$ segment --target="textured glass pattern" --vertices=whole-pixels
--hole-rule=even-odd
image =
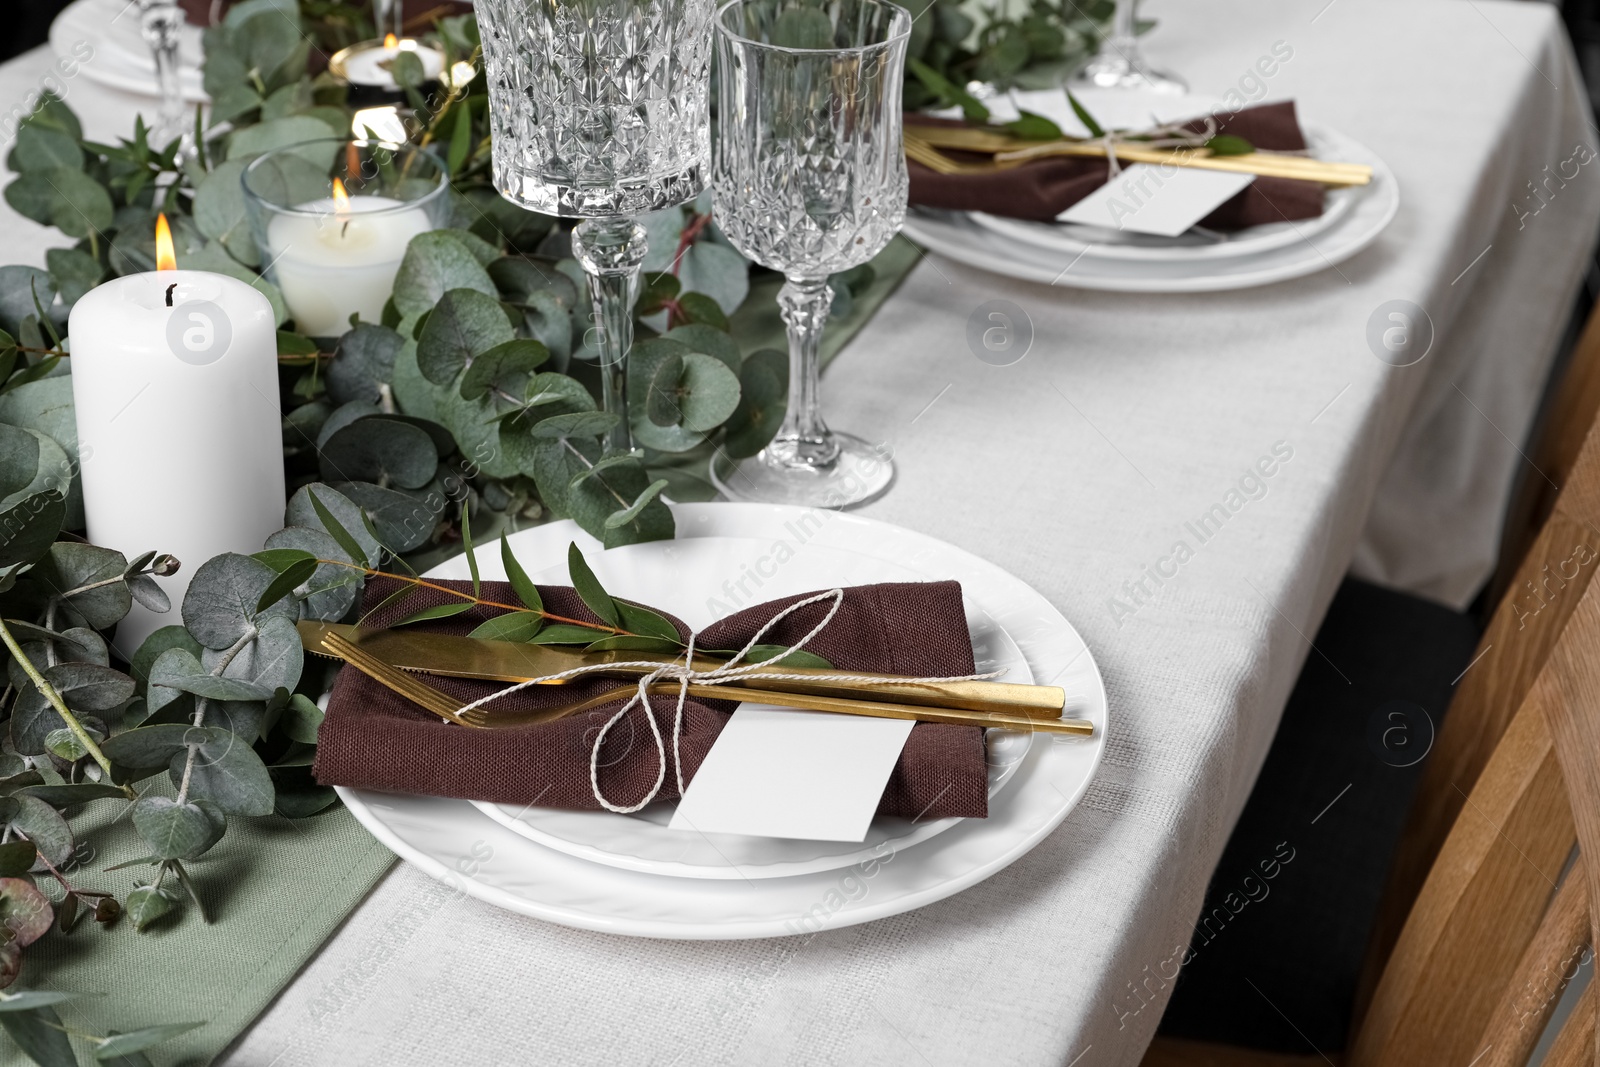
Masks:
[[[873,0],[839,0],[821,7],[778,0],[738,0],[719,10],[719,136],[714,165],[714,218],[731,242],[751,259],[793,277],[819,278],[864,262],[883,248],[898,230],[906,211],[907,177],[901,137],[901,83],[910,19],[903,9]]]
[[[708,93],[713,0],[476,0],[490,97],[495,185],[505,197],[534,211],[570,217],[601,217],[637,214],[688,201],[703,189],[710,153]]]

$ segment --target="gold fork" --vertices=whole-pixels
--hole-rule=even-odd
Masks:
[[[584,698],[553,706],[511,711],[486,707],[465,709],[460,702],[366,652],[332,632],[322,639],[323,652],[344,660],[385,687],[456,724],[477,729],[509,729],[552,722],[626,698],[637,687],[627,684]],[[1079,719],[1036,720],[1023,716],[944,709],[794,693],[760,692],[758,702],[802,709],[868,716],[1070,734],[1084,736],[1093,734],[1093,723]],[[748,701],[754,696],[748,689],[728,686],[690,684],[688,694],[697,698]],[[675,696],[680,686],[674,681],[650,686],[650,695]]]

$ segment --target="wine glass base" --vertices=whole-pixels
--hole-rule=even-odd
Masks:
[[[830,435],[839,448],[838,457],[825,467],[781,462],[770,447],[751,459],[734,460],[719,452],[710,465],[712,483],[730,500],[783,504],[809,507],[842,508],[861,505],[880,497],[890,487],[896,471],[887,449],[852,435],[837,432]]]
[[[1114,53],[1098,55],[1069,82],[1069,89],[1145,90],[1171,95],[1185,95],[1188,91],[1188,84],[1178,75],[1152,67],[1136,52],[1130,57]]]

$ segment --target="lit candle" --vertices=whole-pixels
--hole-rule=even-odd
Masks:
[[[301,333],[317,337],[335,337],[349,330],[352,313],[369,322],[379,322],[411,238],[434,228],[426,210],[400,200],[377,195],[349,196],[342,181],[335,177],[330,198],[308,202],[272,217],[266,228],[268,252],[274,278]]]
[[[72,309],[69,323],[72,381],[89,540],[132,557],[151,550],[174,554],[182,565],[175,575],[156,579],[173,602],[173,611],[161,615],[136,604],[118,630],[118,649],[126,657],[158,627],[181,622],[181,600],[196,568],[219,553],[260,551],[266,538],[283,525],[285,498],[275,316],[265,296],[245,283],[216,273],[178,269],[164,215],[157,227],[158,271],[116,278],[88,292]]]
[[[427,81],[439,80],[445,69],[446,58],[443,52],[408,38],[402,40],[391,33],[386,36],[381,46],[375,43],[354,46],[335,55],[336,62],[329,65],[350,84],[394,91],[399,87],[387,66],[403,52],[414,53],[420,61]]]

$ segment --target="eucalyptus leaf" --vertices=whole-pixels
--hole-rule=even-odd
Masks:
[[[512,339],[485,351],[472,360],[460,382],[458,395],[467,399],[478,399],[494,391],[505,393],[515,397],[521,397],[533,372],[549,359],[550,353],[544,344],[531,339]]]
[[[141,931],[171,911],[175,901],[169,893],[150,885],[141,885],[129,892],[126,899],[125,910],[129,920],[134,924],[135,929]]]
[[[450,383],[474,358],[514,339],[514,330],[498,300],[472,288],[459,288],[446,292],[428,319],[418,339],[417,358],[419,369],[432,382],[442,385]]]
[[[337,484],[340,492],[357,503],[370,516],[372,524],[385,546],[396,552],[407,552],[425,543],[432,534],[443,512],[446,499],[433,485],[414,491],[384,488],[371,483],[350,482]]]
[[[326,531],[339,543],[349,557],[370,567],[376,566],[380,559],[381,547],[377,539],[367,531],[360,507],[342,493],[327,484],[316,482],[303,487],[292,496],[288,505],[286,525]]]
[[[127,559],[122,553],[93,545],[66,541],[54,543],[38,572],[54,596],[61,597],[64,604],[96,629],[108,629],[125,617],[132,605],[131,593],[125,581],[120,580],[127,569]]]
[[[149,686],[178,690],[211,700],[264,700],[272,695],[273,687],[248,680],[213,675],[185,649],[175,648],[162,653],[151,669]],[[281,619],[280,623],[292,625]]]
[[[788,372],[788,356],[770,348],[751,353],[740,369],[741,400],[726,424],[724,450],[733,459],[747,458],[755,455],[771,441],[781,426],[787,410]]]
[[[267,617],[280,616],[292,619],[298,616],[298,606],[281,601],[259,612],[256,605],[275,577],[271,568],[247,556],[226,552],[205,562],[194,573],[184,599],[182,613],[185,626],[207,648],[226,649],[252,631]]]
[[[18,793],[12,798],[18,806],[10,818],[10,826],[33,843],[42,858],[34,864],[33,870],[41,871],[46,869],[43,859],[47,859],[58,868],[65,866],[72,858],[74,847],[73,834],[65,819],[51,806],[40,798]]]
[[[317,731],[324,719],[324,711],[307,697],[297,693],[292,696],[279,721],[279,727],[292,740],[306,744],[317,744]]]
[[[406,340],[397,332],[386,327],[363,323],[345,334],[340,340],[334,359],[326,366],[328,396],[336,403],[359,401],[375,404],[382,400],[382,387],[392,381],[396,357]]]
[[[378,485],[415,489],[425,486],[433,479],[438,466],[438,455],[431,437],[418,427],[405,422],[367,416],[337,430],[319,447],[322,474],[329,482],[368,481]]]
[[[146,795],[133,804],[132,819],[136,830],[155,856],[164,859],[192,859],[204,853],[221,837],[225,822],[219,825],[198,806],[166,797]]]
[[[259,691],[253,695],[231,695],[217,698],[228,700],[264,700],[280,688],[286,689],[298,683],[303,667],[303,649],[293,617],[273,616],[262,620],[257,636],[229,661],[218,681],[243,683]],[[201,664],[208,673],[215,672],[225,653],[207,649],[202,655]],[[192,686],[178,686],[189,692],[197,692]],[[211,694],[195,693],[204,697]]]
[[[46,251],[46,260],[51,278],[65,305],[69,308],[104,279],[106,271],[99,261],[83,250],[74,248],[57,248]]]
[[[191,799],[212,801],[225,814],[256,816],[270,814],[273,809],[273,787],[271,777],[264,764],[248,743],[228,730],[204,727],[205,740],[199,744],[189,777]],[[187,760],[187,750],[173,755],[169,767],[169,774],[175,786],[182,780]]]
[[[175,754],[183,753],[190,740],[197,744],[209,739],[208,728],[193,726],[185,723],[143,726],[109,737],[101,747],[104,753],[112,762],[136,769],[153,769],[167,766]]]
[[[470,289],[492,298],[498,298],[498,291],[488,274],[468,247],[445,231],[431,231],[417,236],[410,242],[396,277],[393,298],[396,309],[403,315],[417,315],[432,310],[450,290]]]

